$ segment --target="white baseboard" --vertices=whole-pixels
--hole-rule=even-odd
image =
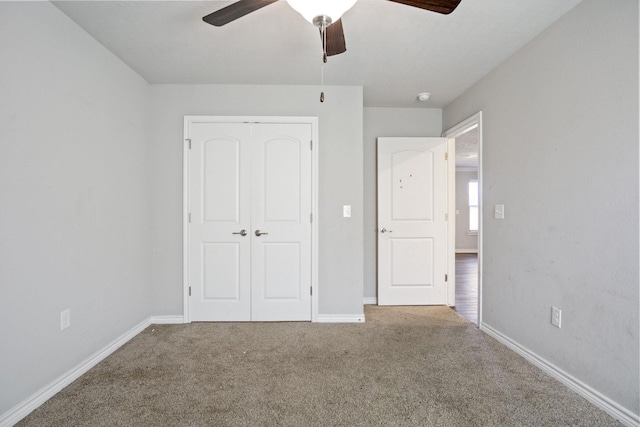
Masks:
[[[151,324],[150,319],[146,319],[110,343],[105,347],[92,355],[88,358],[47,385],[5,413],[0,416],[0,427],[8,427],[14,425],[53,396],[107,357],[142,331]]]
[[[326,314],[319,314],[317,320],[318,323],[361,323],[365,322],[365,318],[364,314],[358,315],[344,314],[346,315]]]
[[[364,305],[377,305],[377,297],[364,297],[363,302]]]
[[[627,426],[634,427],[640,426],[640,415],[636,414],[605,396],[599,392],[543,358],[504,335],[490,326],[483,322],[481,326],[481,330],[517,353],[549,375],[562,383]]]
[[[478,249],[467,249],[461,248],[463,249],[455,249],[455,253],[467,254],[471,254],[475,253],[476,254],[478,253]]]
[[[151,316],[150,320],[150,324],[181,324],[185,323],[184,320],[184,316],[180,315],[164,315],[162,316]]]

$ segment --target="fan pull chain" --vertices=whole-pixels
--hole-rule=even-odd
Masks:
[[[322,36],[323,56],[323,63],[326,63],[328,58],[327,51],[327,34],[326,30],[327,26],[323,21],[322,26]]]
[[[324,64],[325,63],[321,64],[321,87],[320,102],[323,103],[324,101],[324,93],[323,88],[324,90]]]
[[[321,87],[320,102],[323,103],[324,101],[324,90],[323,92],[324,84],[324,64],[322,64],[321,67]]]
[[[322,41],[323,51],[323,61],[321,67],[321,89],[325,88],[324,87],[324,65],[327,61],[327,54],[326,31],[326,26],[323,21],[321,28]],[[324,101],[324,92],[325,91],[321,90],[320,98],[320,102],[323,103]]]

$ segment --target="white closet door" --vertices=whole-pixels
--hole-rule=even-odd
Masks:
[[[250,280],[251,273],[250,252],[251,239],[250,234],[250,126],[240,123],[192,123],[190,128],[191,148],[189,155],[189,200],[191,216],[189,227],[189,283],[191,290],[189,313],[190,321],[248,321],[251,317],[251,303]],[[238,234],[245,229],[246,235]]]
[[[191,216],[188,234],[188,277],[191,294],[189,298],[189,317],[191,321],[311,321],[311,155],[310,144],[312,132],[311,124],[266,124],[197,122],[190,125],[191,148],[189,152],[188,197]]]
[[[311,152],[310,145],[312,129],[310,124],[254,124],[252,131],[252,207],[251,211],[252,267],[252,320],[258,321],[281,320],[296,321],[311,320],[311,196]]]

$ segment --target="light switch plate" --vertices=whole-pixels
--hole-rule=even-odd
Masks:
[[[552,306],[551,323],[552,325],[558,327],[556,328],[561,328],[561,318],[562,310],[554,306]]]
[[[502,204],[496,204],[495,207],[494,214],[494,218],[497,219],[504,219],[504,205]]]
[[[348,218],[346,217],[351,217],[351,206],[349,205],[344,205],[343,208],[343,217]]]
[[[66,309],[60,313],[61,319],[61,331],[66,329],[70,327],[71,323],[70,314],[70,309]]]

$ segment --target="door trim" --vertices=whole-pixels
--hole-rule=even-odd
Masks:
[[[455,235],[456,227],[455,202],[456,177],[455,158],[455,138],[447,137],[447,143],[448,160],[447,165],[447,209],[448,213],[447,232],[447,270],[448,274],[447,293],[447,304],[450,308],[455,306],[455,252]]]
[[[455,141],[456,137],[470,130],[471,127],[477,126],[478,130],[478,184],[479,198],[478,203],[479,219],[478,242],[478,327],[482,330],[482,301],[483,279],[483,207],[483,139],[482,116],[482,111],[471,116],[454,126],[443,132],[443,137],[451,138]],[[455,228],[454,231],[454,240],[452,248],[454,260],[454,273],[455,271]],[[453,199],[455,205],[455,185],[453,191]],[[454,169],[454,176],[455,174],[455,166]]]
[[[319,169],[318,150],[319,144],[318,117],[270,116],[184,116],[183,141],[183,269],[183,315],[184,323],[190,323],[189,306],[189,283],[188,270],[189,254],[188,250],[189,240],[188,226],[189,220],[189,202],[188,198],[189,182],[189,133],[190,125],[194,123],[254,123],[277,124],[310,124],[312,129],[311,166],[311,213],[312,217],[311,230],[311,286],[313,291],[311,297],[311,322],[318,322],[318,297],[320,292],[318,278],[318,173]]]

